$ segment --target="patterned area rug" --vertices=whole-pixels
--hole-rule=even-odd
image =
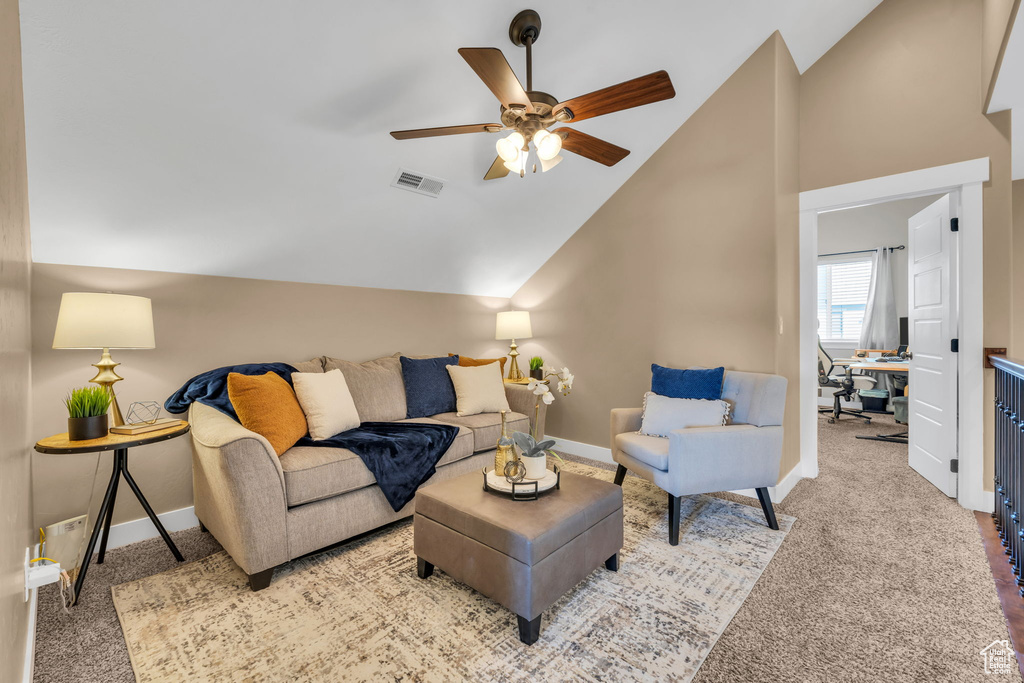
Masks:
[[[256,594],[249,590],[245,574],[222,552],[159,574],[111,588],[137,681],[274,681],[357,680],[434,681],[583,680],[587,681],[690,680],[777,550],[795,519],[779,514],[780,531],[769,530],[759,509],[708,496],[683,498],[680,545],[669,546],[666,493],[631,475],[624,483],[625,542],[618,573],[600,568],[543,614],[540,641],[529,647],[519,643],[516,618],[511,612],[437,570],[429,580],[417,579],[410,520],[328,552],[291,563],[277,572],[270,587]],[[570,461],[567,470],[610,481],[613,473]]]

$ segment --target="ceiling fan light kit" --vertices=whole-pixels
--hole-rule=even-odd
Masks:
[[[460,48],[459,53],[501,103],[499,123],[491,123],[395,131],[390,134],[398,140],[468,133],[511,131],[509,135],[498,140],[495,146],[498,156],[484,176],[485,181],[503,177],[513,172],[525,178],[531,141],[544,173],[562,161],[561,150],[565,150],[611,167],[630,154],[628,150],[567,127],[548,130],[553,125],[595,117],[672,98],[675,92],[668,74],[660,71],[565,101],[560,101],[548,93],[533,90],[532,67],[532,47],[540,36],[541,19],[535,10],[522,10],[510,23],[509,36],[512,43],[525,48],[527,84],[525,90],[498,48]]]

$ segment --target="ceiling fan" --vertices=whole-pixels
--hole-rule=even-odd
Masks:
[[[501,103],[501,122],[395,131],[390,134],[398,140],[469,133],[513,131],[497,141],[498,156],[484,176],[485,180],[500,178],[513,171],[525,177],[532,140],[543,171],[550,170],[562,160],[559,151],[566,150],[611,167],[629,155],[629,150],[567,127],[548,130],[551,126],[595,117],[672,98],[675,92],[668,74],[663,70],[561,102],[548,93],[533,90],[532,67],[532,47],[539,37],[541,26],[539,14],[533,10],[524,10],[517,14],[509,27],[509,37],[516,46],[525,46],[527,84],[525,90],[500,50],[496,48],[459,48],[460,54]]]

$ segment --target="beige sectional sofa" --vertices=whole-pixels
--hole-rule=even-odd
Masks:
[[[395,513],[378,487],[373,476],[357,455],[347,449],[320,447],[293,447],[278,457],[267,440],[212,407],[194,402],[189,411],[193,449],[193,474],[195,511],[204,529],[212,533],[248,577],[253,591],[268,586],[276,566],[414,514],[414,500]],[[493,462],[494,448],[500,432],[500,413],[458,417],[454,412],[406,420],[406,405],[399,354],[358,364],[325,357],[294,365],[301,373],[342,369],[362,421],[434,422],[459,426],[459,434],[438,463],[430,484],[478,470]],[[510,409],[509,431],[529,431],[536,398],[522,385],[505,384]],[[543,435],[545,406],[541,404],[537,429]]]

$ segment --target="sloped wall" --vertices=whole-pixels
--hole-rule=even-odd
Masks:
[[[783,374],[790,378],[784,475],[798,462],[797,363],[797,194],[798,72],[778,32],[768,39],[512,298],[516,307],[531,310],[535,338],[520,344],[523,355],[540,354],[547,362],[568,365],[578,379],[570,397],[558,399],[548,412],[548,432],[560,437],[601,446],[609,445],[609,409],[638,405],[649,386],[651,362],[679,367],[698,365]]]
[[[1019,356],[1024,349],[1024,339],[1013,336],[1010,143],[1010,112],[985,116],[982,111],[987,81],[983,69],[985,35],[994,40],[997,32],[983,30],[985,8],[982,0],[886,0],[802,75],[800,93],[800,190],[808,190],[988,156],[991,161],[991,181],[984,186],[984,346],[1008,347]],[[984,478],[990,488],[993,462],[992,435],[988,429]],[[986,371],[986,395],[992,397],[993,371]],[[992,402],[987,400],[985,425],[993,424]]]

